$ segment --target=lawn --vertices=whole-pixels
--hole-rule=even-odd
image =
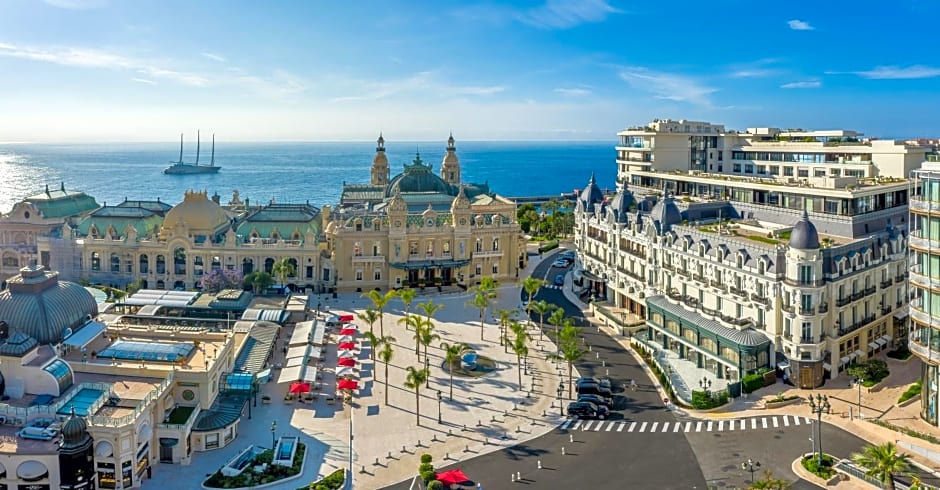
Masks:
[[[186,423],[191,415],[195,409],[195,407],[178,406],[172,410],[165,423],[172,424],[182,425]]]

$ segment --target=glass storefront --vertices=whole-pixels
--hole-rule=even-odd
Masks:
[[[934,426],[938,425],[937,407],[940,394],[938,391],[938,384],[940,384],[940,366],[924,363],[922,367],[922,394],[921,396],[922,418]]]

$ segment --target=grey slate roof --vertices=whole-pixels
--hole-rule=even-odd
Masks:
[[[711,320],[668,301],[666,297],[660,296],[647,297],[647,303],[671,314],[690,324],[695,325],[704,330],[744,347],[756,347],[766,344],[770,344],[770,340],[763,334],[752,328],[740,330],[724,326],[715,320]]]

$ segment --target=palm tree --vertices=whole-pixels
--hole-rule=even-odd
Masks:
[[[508,352],[508,343],[504,341],[505,337],[507,334],[507,327],[510,321],[510,318],[513,314],[513,310],[505,309],[499,309],[495,310],[495,314],[499,317],[500,337],[500,345],[504,346],[504,352]]]
[[[432,317],[440,310],[444,308],[444,304],[435,304],[431,298],[427,302],[418,304],[418,308],[424,313],[427,320],[431,320]]]
[[[450,393],[449,397],[452,402],[453,400],[453,373],[456,368],[457,363],[461,361],[463,355],[470,351],[471,349],[467,344],[461,343],[451,345],[445,342],[444,342],[439,345],[444,352],[444,358],[449,368],[450,378]]]
[[[551,314],[548,321],[551,324],[555,327],[555,341],[558,342],[559,328],[564,324],[565,316],[565,311],[561,307],[557,307]]]
[[[750,485],[749,490],[784,490],[790,487],[791,482],[781,479],[774,478],[771,470],[767,469],[764,474],[764,478],[756,480]]]
[[[406,330],[411,330],[414,332],[412,337],[415,341],[415,353],[420,361],[420,331],[424,324],[425,319],[418,315],[414,314],[411,314],[399,319],[399,323],[405,326]]]
[[[375,360],[375,352],[378,347],[379,341],[380,341],[380,337],[377,336],[371,331],[367,332],[364,332],[363,335],[369,342],[372,347],[370,350],[370,359]],[[381,337],[382,338],[386,337]]]
[[[380,331],[380,336],[384,337],[384,309],[387,304],[398,295],[398,291],[392,290],[387,291],[384,295],[379,290],[372,290],[367,293],[363,293],[362,297],[370,299],[372,302],[375,310],[379,311]]]
[[[473,288],[474,296],[469,305],[478,308],[480,312],[481,342],[484,339],[485,314],[492,301],[497,297],[497,293],[498,281],[490,277],[483,277],[481,283]]]
[[[532,297],[538,292],[540,288],[546,284],[545,280],[530,276],[523,281],[522,285],[522,289],[527,293],[525,309],[528,314],[532,305]]]
[[[543,337],[544,333],[544,319],[545,315],[553,311],[556,307],[555,305],[544,300],[540,300],[529,304],[530,310],[536,314],[538,314],[540,319],[539,323],[540,331],[540,341]],[[564,309],[561,314],[563,316]]]
[[[563,221],[562,226],[563,224],[562,233],[564,235],[568,235],[570,229],[568,225],[569,217],[573,217],[572,208],[572,202],[567,199],[563,199],[560,203],[560,207],[568,211],[562,211]]]
[[[414,390],[416,398],[416,415],[417,425],[420,426],[420,395],[419,391],[423,384],[427,381],[429,374],[427,369],[416,369],[413,367],[409,366],[405,370],[407,371],[406,380],[403,385],[406,388]]]
[[[909,472],[911,468],[911,462],[910,455],[898,452],[895,444],[890,441],[880,445],[869,445],[864,447],[861,453],[852,453],[852,460],[858,465],[866,469],[866,475],[877,479],[884,484],[886,489],[891,490],[895,489],[894,476]]]
[[[406,316],[409,314],[411,305],[416,295],[417,291],[413,289],[409,288],[403,288],[398,291],[398,295],[404,304],[404,312]]]
[[[385,405],[388,406],[388,391],[389,393],[388,384],[388,366],[393,356],[393,351],[392,347],[391,342],[384,342],[382,346],[382,350],[378,352],[379,359],[384,363],[385,379]]]
[[[558,360],[566,362],[568,366],[569,382],[569,398],[572,398],[573,370],[573,364],[577,362],[582,358],[586,351],[580,349],[577,340],[579,330],[568,322],[559,333],[559,350],[560,354],[552,354],[548,357],[553,360]]]
[[[370,333],[374,331],[374,322],[379,319],[379,315],[377,311],[371,308],[367,308],[363,312],[357,313],[357,317],[368,324],[370,328]]]
[[[274,283],[272,275],[264,271],[254,271],[243,279],[243,283],[251,286],[254,293],[259,295]]]
[[[522,391],[522,358],[528,354],[528,348],[526,345],[526,341],[528,337],[525,326],[517,322],[510,322],[509,327],[515,335],[515,338],[511,340],[511,347],[517,358],[518,384],[518,389]],[[510,340],[507,335],[507,344],[510,344]]]
[[[441,340],[441,337],[433,332],[434,328],[435,328],[433,322],[429,319],[425,319],[422,327],[419,331],[420,335],[419,342],[424,345],[425,370],[429,370],[429,365],[428,346],[433,342],[437,340]]]
[[[293,262],[288,258],[282,258],[273,263],[272,268],[272,273],[279,281],[282,288],[286,288],[286,282],[288,277],[292,277],[296,274],[296,269]]]

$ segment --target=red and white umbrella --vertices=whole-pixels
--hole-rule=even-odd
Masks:
[[[343,335],[338,338],[338,341],[341,343],[354,342],[354,340],[353,336],[349,335]]]
[[[349,367],[353,367],[357,364],[356,363],[355,359],[351,358],[339,358],[337,362],[338,366]]]
[[[358,382],[355,380],[342,379],[337,382],[337,388],[341,390],[354,390],[358,389]]]
[[[340,330],[339,334],[342,336],[353,336],[357,334],[358,332],[357,330],[352,328],[347,328],[350,326],[348,325],[341,330]]]
[[[340,350],[338,356],[340,358],[355,358],[356,354],[353,352],[349,350]]]
[[[350,367],[341,367],[336,370],[335,375],[339,378],[353,377],[356,376],[355,370]]]
[[[338,345],[339,350],[355,350],[357,347],[355,343],[353,342],[343,342]]]

